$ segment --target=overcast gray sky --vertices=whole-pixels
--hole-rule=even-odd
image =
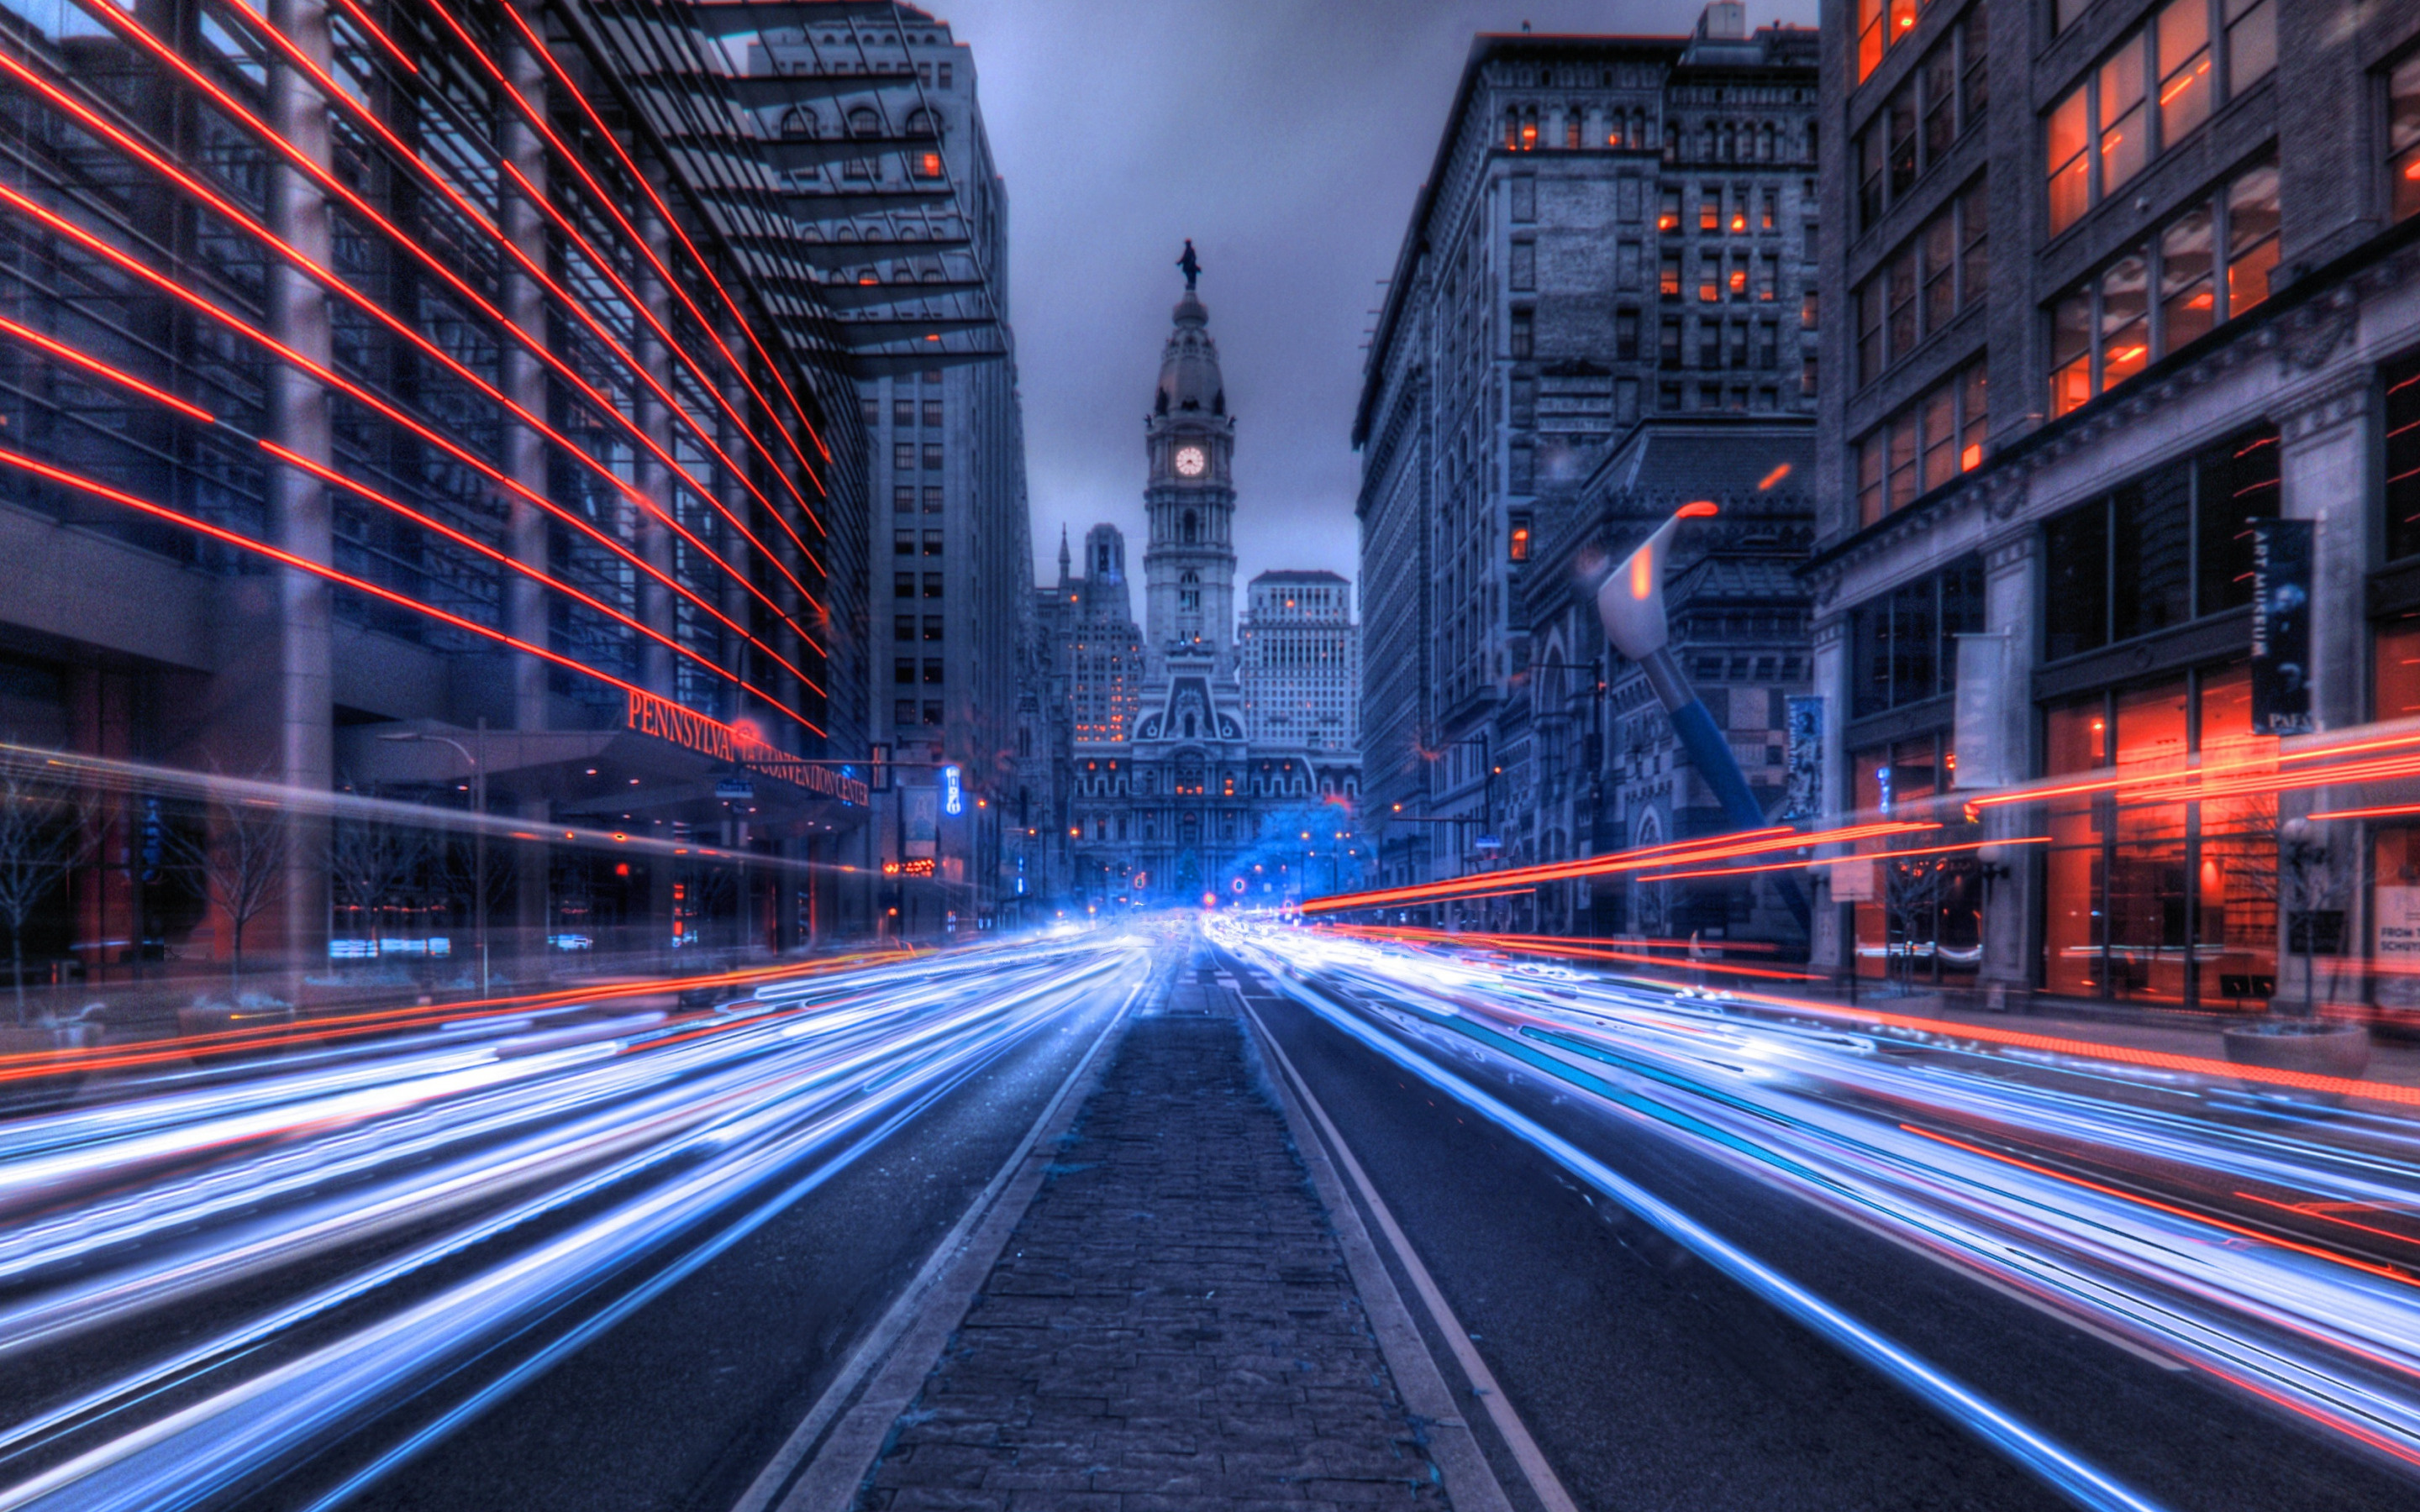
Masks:
[[[1194,239],[1205,268],[1202,285],[1237,425],[1237,534],[1241,579],[1271,567],[1325,567],[1357,577],[1356,457],[1348,440],[1367,328],[1431,163],[1473,33],[1484,30],[1681,34],[1694,28],[1699,0],[945,0],[932,6],[974,50],[981,102],[1011,202],[1011,295],[1024,402],[1037,572],[1053,572],[1062,524],[1078,539],[1094,522],[1118,524],[1141,553],[1142,423],[1182,277],[1172,266],[1186,237]],[[1813,22],[1814,0],[1750,0],[1750,22]]]

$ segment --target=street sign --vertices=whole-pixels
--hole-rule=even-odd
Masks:
[[[750,799],[755,796],[752,783],[745,778],[725,778],[718,780],[716,787],[716,797],[722,799]]]
[[[1483,850],[1496,850],[1501,847],[1500,837],[1484,834],[1476,837],[1474,843],[1476,848]]]

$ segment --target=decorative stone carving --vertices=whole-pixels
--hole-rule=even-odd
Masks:
[[[2373,383],[2373,369],[2364,363],[2347,370],[2329,382],[2296,394],[2277,412],[2281,440],[2288,445],[2302,443],[2335,428],[2363,419],[2368,412]]]
[[[2287,378],[2321,369],[2340,347],[2350,342],[2357,330],[2360,303],[2358,290],[2347,285],[2299,311],[2283,325],[2279,356],[2282,374]]]

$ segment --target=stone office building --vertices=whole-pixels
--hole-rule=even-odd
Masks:
[[[1806,414],[1815,406],[1816,32],[1800,27],[1746,28],[1744,6],[1716,0],[1691,37],[1487,35],[1475,39],[1431,170],[1413,210],[1369,351],[1352,440],[1363,457],[1359,501],[1366,665],[1362,728],[1373,812],[1410,811],[1441,822],[1396,827],[1385,842],[1384,880],[1409,884],[1536,857],[1535,844],[1487,833],[1484,816],[1504,775],[1528,784],[1536,756],[1522,691],[1536,636],[1523,610],[1541,501],[1579,486],[1609,444],[1646,417],[1694,413]]]
[[[1839,969],[2159,1007],[2227,1008],[2276,978],[2284,904],[2331,920],[2319,949],[2374,962],[2381,1000],[2409,999],[2399,948],[2416,853],[2408,813],[2324,820],[2311,833],[2334,880],[2324,900],[2280,901],[2280,826],[2311,810],[2362,815],[2414,797],[2389,782],[2332,789],[2324,803],[2282,778],[2192,794],[2144,792],[2133,779],[2241,762],[2274,773],[2280,736],[2254,726],[2250,543],[2264,519],[2311,521],[2315,535],[2308,710],[2318,736],[2420,713],[2420,6],[2330,0],[2117,0],[1904,6],[1835,0],[1823,7],[1824,281],[1850,316],[1825,329],[1821,538],[1809,577],[1818,601],[1817,685],[1829,701],[1829,811],[1927,812],[2030,778],[2071,779],[2078,791],[2044,803],[1988,808],[1980,836],[2034,842],[1961,861],[1917,908],[1900,906],[1871,881],[1833,888],[1818,954]]]

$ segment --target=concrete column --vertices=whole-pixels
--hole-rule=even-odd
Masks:
[[[675,539],[665,521],[646,514],[639,524],[640,556],[652,566],[669,575],[674,566]],[[653,454],[641,450],[635,471],[635,486],[653,505],[670,515],[674,506],[669,471]],[[667,637],[675,636],[675,595],[660,582],[650,578],[642,586],[641,622]],[[643,685],[669,698],[673,695],[675,656],[668,646],[651,640],[642,649]],[[664,407],[652,392],[641,389],[634,414],[640,432],[670,451],[670,423]],[[669,388],[670,354],[663,342],[643,324],[633,352],[642,369]],[[671,295],[650,269],[643,268],[633,282],[640,300],[670,327]],[[670,236],[660,221],[648,212],[637,221],[650,249],[669,266]]]
[[[235,681],[245,684],[227,711],[252,730],[236,770],[267,770],[300,794],[325,794],[334,790],[330,585],[323,579],[287,569],[263,585],[261,640],[250,656],[229,663]],[[328,912],[325,821],[299,805],[295,809],[283,907],[256,920],[247,932],[247,954],[283,956],[289,975],[324,966]],[[332,515],[325,486],[301,469],[274,465],[270,471],[270,535],[280,548],[314,563],[333,561]],[[283,447],[323,466],[333,460],[328,398],[317,380],[296,367],[279,365],[271,377],[268,431]],[[282,263],[271,267],[267,326],[276,339],[315,363],[331,361],[331,329],[325,293],[314,281]],[[334,262],[329,202],[309,179],[289,166],[272,164],[268,195],[270,226],[302,256],[327,267]],[[289,143],[322,165],[331,160],[328,105],[309,74],[272,57],[268,69],[270,124]],[[268,21],[320,69],[329,67],[331,53],[326,9],[320,0],[270,0]]]
[[[547,371],[536,352],[548,340],[545,292],[535,277],[508,271],[502,295],[503,308],[519,340],[507,340],[501,382],[504,393],[530,413],[547,413]],[[514,917],[503,950],[490,949],[518,980],[546,969],[551,870],[549,850],[544,844],[522,844],[515,851]],[[548,727],[550,668],[535,656],[512,655],[506,721],[514,730],[535,732]],[[504,601],[507,632],[529,644],[548,644],[550,594],[535,579],[516,574],[506,582]],[[542,573],[550,567],[548,516],[525,499],[511,500],[506,548],[518,563]],[[543,139],[521,116],[508,111],[499,130],[501,154],[530,183],[545,189],[549,169]],[[506,432],[503,466],[515,482],[542,495],[549,489],[547,446],[535,429],[514,424]],[[546,220],[539,207],[508,191],[500,225],[504,238],[542,269],[546,264]],[[527,99],[542,103],[547,97],[545,69],[534,53],[508,32],[499,58],[506,77]],[[542,793],[491,794],[535,830],[551,818],[550,802]]]
[[[2362,723],[2366,713],[2367,632],[2363,588],[2370,564],[2369,498],[2373,491],[2371,457],[2372,371],[2364,363],[2339,375],[2323,388],[2298,396],[2275,417],[2280,429],[2282,512],[2286,517],[2316,521],[2313,594],[2313,713],[2319,730],[2340,730]]]
[[[2021,780],[2036,772],[2031,680],[2039,636],[2035,621],[2040,596],[2039,533],[2027,523],[2004,532],[1985,547],[1985,629],[2007,636],[2002,668],[2005,679],[1993,699],[1997,717],[1993,735],[1999,748],[1988,764],[2010,780]],[[1982,961],[1978,977],[1986,993],[2022,993],[2033,980],[2040,846],[2010,846],[2002,859],[2009,874],[1986,882],[1982,929]],[[2030,832],[2035,820],[2021,805],[1992,810],[1985,818],[1987,838],[2012,838]],[[1961,752],[1962,769],[1972,765]]]
[[[1840,825],[1854,803],[1845,739],[1849,683],[1847,618],[1844,612],[1817,620],[1812,630],[1811,689],[1823,700],[1822,827]],[[1845,971],[1851,963],[1850,945],[1842,936],[1841,906],[1834,903],[1827,869],[1823,872],[1824,885],[1816,889],[1810,944],[1810,964],[1816,970]]]

